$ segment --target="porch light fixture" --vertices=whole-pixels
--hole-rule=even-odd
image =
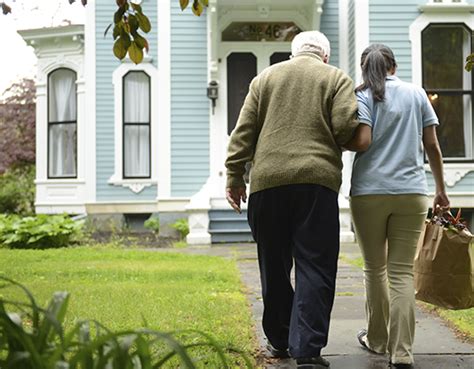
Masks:
[[[216,102],[218,98],[218,84],[217,82],[213,80],[214,81],[210,81],[207,88],[207,97],[211,100],[212,104],[212,113],[214,116],[215,105],[216,107]]]

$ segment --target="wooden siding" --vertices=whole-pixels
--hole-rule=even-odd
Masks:
[[[391,2],[384,0],[369,0],[369,22],[370,32],[369,37],[370,43],[381,43],[390,47],[394,51],[398,66],[397,75],[403,80],[411,83],[412,77],[411,46],[409,38],[409,27],[420,14],[417,6],[428,3],[426,1],[416,0],[400,0],[396,2]]]
[[[332,65],[339,67],[339,2],[336,0],[331,1],[325,1],[323,5],[323,11],[321,19],[320,31],[324,33],[330,41],[331,49],[331,54],[329,62]]]
[[[108,181],[114,172],[114,162],[115,152],[114,131],[115,127],[114,116],[114,90],[112,82],[112,76],[115,69],[122,63],[114,57],[112,50],[113,44],[112,28],[104,38],[104,31],[113,20],[113,15],[117,7],[114,1],[106,0],[97,0],[95,4],[96,18],[96,124],[97,186],[97,201],[139,201],[155,199],[157,194],[156,186],[147,187],[137,195],[127,188],[119,187],[108,184]],[[153,59],[153,63],[157,65],[158,56],[157,37],[157,2],[148,0],[143,2],[144,13],[148,16],[152,25],[152,30],[147,36],[150,46],[150,54]],[[153,125],[159,122],[152,122]]]
[[[198,192],[209,176],[209,101],[206,96],[207,78],[207,30],[206,13],[200,17],[194,16],[189,9],[182,14],[178,1],[171,1],[171,8],[171,196],[176,197],[188,197]]]

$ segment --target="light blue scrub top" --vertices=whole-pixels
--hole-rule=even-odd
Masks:
[[[351,196],[355,196],[375,194],[427,194],[428,190],[424,167],[424,154],[422,141],[423,129],[428,126],[440,124],[424,90],[413,84],[404,82],[395,76],[387,76],[386,81],[385,100],[381,102],[374,102],[370,88],[357,93],[359,113],[359,121],[372,127],[372,142],[368,150],[362,153],[357,153],[355,157],[351,182]]]

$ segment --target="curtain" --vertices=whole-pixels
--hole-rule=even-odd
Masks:
[[[76,129],[77,125],[75,124],[58,124],[50,125],[49,132],[49,177],[76,177],[76,155],[77,149],[76,144],[77,140],[76,133]]]
[[[49,123],[49,177],[76,177],[77,127],[76,88],[76,73],[67,69],[60,69],[51,73],[49,77]]]
[[[124,122],[125,126],[124,131],[124,177],[150,177],[150,78],[143,72],[130,72],[124,78]]]
[[[125,151],[124,160],[124,177],[150,177],[149,169],[150,167],[149,159],[150,161],[149,132],[149,126],[145,125],[127,125],[125,128],[125,134],[124,147]]]

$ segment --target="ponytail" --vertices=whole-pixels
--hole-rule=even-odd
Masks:
[[[385,80],[388,72],[397,66],[392,50],[385,45],[377,44],[373,44],[364,50],[361,56],[361,63],[363,82],[361,85],[356,88],[356,91],[362,91],[367,89],[371,90],[374,100],[378,102],[384,101],[385,95]]]

